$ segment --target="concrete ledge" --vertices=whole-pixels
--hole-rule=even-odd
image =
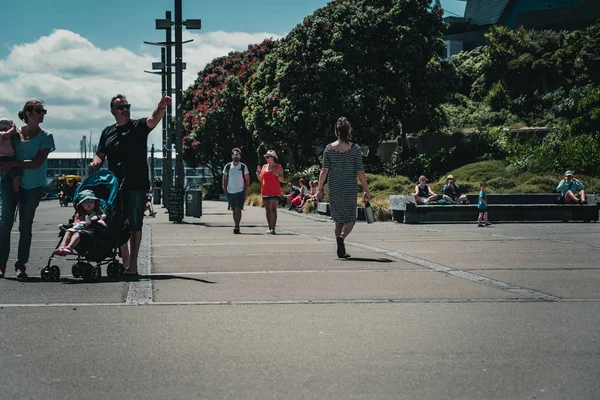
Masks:
[[[557,194],[528,194],[516,195],[488,195],[488,209],[490,220],[500,222],[530,222],[555,221],[564,222],[573,221],[594,222],[598,221],[598,196],[594,194],[588,196],[588,204],[583,205],[571,204],[555,204]],[[478,216],[477,201],[477,195],[468,195],[471,204],[453,205],[415,205],[413,195],[390,195],[390,205],[393,219],[398,222],[411,223],[442,222],[475,222]],[[506,203],[498,203],[502,201]]]
[[[330,216],[330,208],[329,203],[319,202],[317,205],[317,213],[325,215]],[[364,207],[357,207],[357,220],[360,221],[364,221],[366,220],[364,211]]]

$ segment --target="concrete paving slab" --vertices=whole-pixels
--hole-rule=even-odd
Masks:
[[[597,262],[599,253],[597,250],[581,249],[576,252],[577,257],[577,261],[573,263],[573,254],[569,252],[554,252],[539,251],[517,252],[499,252],[493,251],[473,253],[462,253],[451,258],[450,262],[448,255],[441,253],[419,253],[415,255],[421,258],[426,259],[430,261],[444,264],[451,263],[453,267],[466,270],[484,268],[511,268],[515,269],[524,268],[554,268],[558,269],[587,267],[589,268],[600,267]]]
[[[158,256],[153,253],[153,272],[157,273],[190,272],[241,272],[264,271],[295,271],[343,269],[348,270],[368,270],[372,269],[407,270],[417,270],[422,268],[410,263],[364,251],[353,252],[351,259],[343,259],[335,258],[330,252],[326,254],[318,253],[310,253],[299,255],[294,252],[290,252],[288,257],[284,254],[234,254],[226,255],[204,254],[170,255]]]
[[[312,271],[303,273],[282,271],[278,272],[236,274],[182,275],[187,278],[201,279],[210,283],[189,279],[170,279],[153,282],[153,296],[155,302],[213,301],[313,301],[346,299],[359,300],[388,299],[440,299],[445,298],[478,299],[504,299],[515,298],[514,294],[501,290],[432,271],[382,271],[378,272],[362,271],[348,271],[328,272]]]
[[[559,303],[447,304],[424,304],[197,306],[78,307],[15,309],[0,309],[0,365],[4,366],[2,394],[4,398],[75,399],[139,398],[148,399],[201,398],[292,399],[595,399],[600,391],[599,329],[600,309],[596,303]]]
[[[523,271],[496,271],[492,270],[484,271],[478,271],[479,276],[480,275],[540,291],[563,298],[572,299],[600,299],[600,268],[596,270],[545,270],[535,271],[531,270]]]
[[[34,275],[33,271],[28,271],[30,277],[27,282],[18,282],[14,276],[14,271],[8,271],[7,278],[0,280],[0,304],[40,304],[63,303],[123,303],[127,294],[128,282],[110,280],[104,277],[98,283],[84,283],[81,279],[69,278],[63,278],[58,282],[42,282],[38,272]]]

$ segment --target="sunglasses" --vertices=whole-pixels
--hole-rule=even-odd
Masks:
[[[129,110],[131,108],[131,104],[122,104],[112,108],[121,111],[125,109]]]
[[[42,114],[46,115],[47,114],[47,110],[43,109],[41,109],[35,108],[37,109],[32,109],[32,111],[38,114]]]
[[[232,153],[232,156],[241,156],[241,154],[239,153]]]

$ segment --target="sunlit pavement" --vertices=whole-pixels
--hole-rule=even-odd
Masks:
[[[57,242],[57,224],[66,221],[72,211],[53,202],[43,202],[37,212],[28,283],[16,282],[10,263],[7,278],[0,282],[0,364],[4,367],[2,398],[78,399],[131,398],[292,398],[359,398],[586,399],[600,396],[600,306],[600,224],[499,224],[485,229],[470,225],[406,225],[394,223],[357,224],[347,241],[348,260],[337,259],[331,221],[280,210],[276,235],[266,235],[264,210],[250,206],[244,211],[241,235],[232,235],[232,219],[224,202],[205,202],[202,219],[188,218],[184,224],[171,224],[161,207],[154,218],[145,218],[140,280],[124,281],[104,277],[97,283],[85,283],[71,276],[71,262],[57,261],[62,273],[60,282],[42,282],[39,276]],[[15,225],[11,257],[15,257],[18,231]]]

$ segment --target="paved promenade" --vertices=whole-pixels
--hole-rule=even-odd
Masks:
[[[473,225],[405,225],[394,223],[357,224],[346,245],[352,259],[336,259],[332,221],[280,210],[277,235],[266,235],[264,209],[248,207],[243,215],[241,235],[232,235],[232,218],[224,202],[205,202],[202,219],[188,218],[184,224],[171,224],[160,207],[156,218],[145,218],[141,279],[128,282],[103,278],[99,283],[87,284],[70,276],[70,262],[58,263],[64,276],[59,283],[40,282],[39,273],[56,244],[57,224],[67,219],[71,209],[58,208],[58,202],[42,202],[36,218],[29,283],[16,282],[13,270],[0,284],[0,363],[3,367],[3,398],[85,399],[222,399],[596,399],[600,397],[600,224],[502,224],[480,229]],[[18,234],[15,226],[12,248],[16,249]]]

